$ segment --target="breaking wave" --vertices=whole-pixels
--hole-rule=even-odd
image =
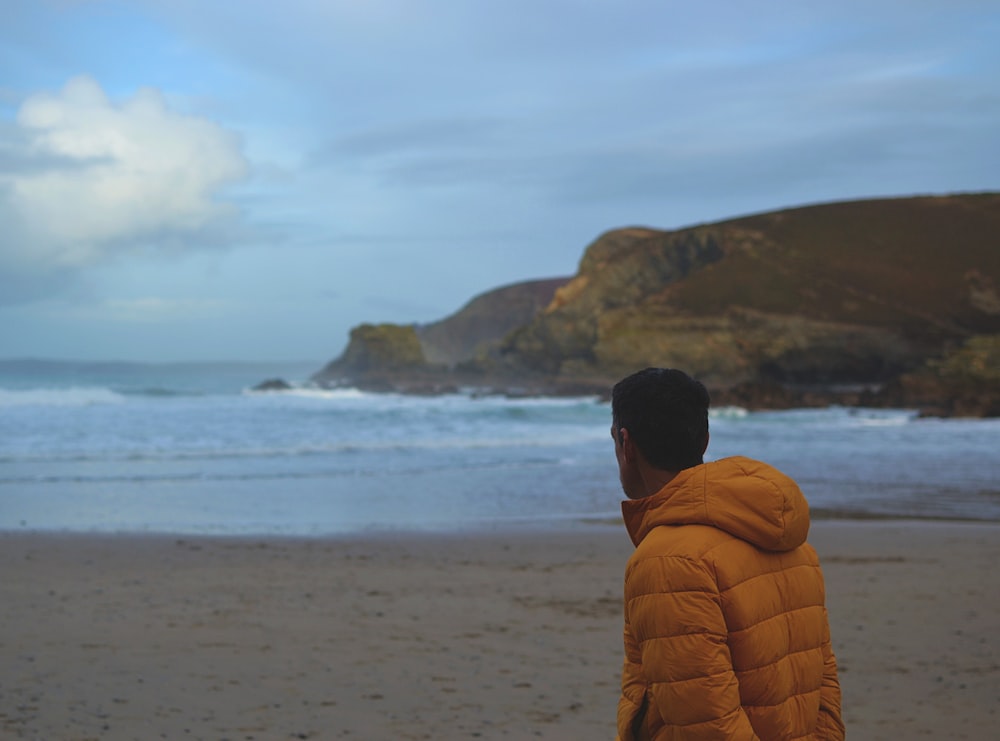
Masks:
[[[98,405],[119,404],[125,401],[125,396],[110,389],[101,387],[72,387],[68,388],[40,388],[21,390],[0,389],[0,408],[33,406],[48,407],[81,407]]]

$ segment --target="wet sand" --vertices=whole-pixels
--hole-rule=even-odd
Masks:
[[[613,739],[621,653],[621,577],[631,545],[620,527],[596,527],[575,532],[345,538],[318,540],[8,534],[0,537],[0,738],[23,739],[406,739]],[[1000,524],[819,521],[809,537],[823,558],[835,650],[841,665],[848,736],[852,739],[992,739],[1000,722]]]

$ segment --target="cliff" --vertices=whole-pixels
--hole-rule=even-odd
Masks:
[[[491,290],[472,299],[457,312],[441,320],[425,325],[364,324],[352,329],[345,352],[314,375],[313,380],[324,386],[347,384],[378,390],[400,389],[412,393],[437,393],[456,389],[459,384],[481,385],[486,382],[485,368],[505,337],[513,330],[528,323],[551,302],[557,289],[569,281],[569,276],[523,282]],[[509,379],[504,379],[501,384],[509,388]]]
[[[432,364],[452,366],[489,354],[510,332],[528,323],[551,302],[557,289],[570,281],[569,276],[514,284],[490,291],[474,298],[454,314],[442,320],[426,325],[416,325],[415,329],[428,362]]]
[[[679,367],[702,379],[718,398],[780,406],[836,400],[853,403],[917,405],[941,413],[989,413],[1000,400],[1000,385],[993,376],[996,337],[1000,331],[1000,194],[973,194],[832,203],[765,213],[672,231],[630,227],[607,232],[588,247],[572,280],[532,283],[534,300],[502,323],[505,301],[476,299],[447,320],[413,330],[425,357],[419,373],[445,375],[460,383],[477,377],[492,385],[560,390],[603,389],[626,373],[651,365]],[[404,374],[393,373],[396,382],[405,382]],[[333,377],[321,371],[320,383]]]

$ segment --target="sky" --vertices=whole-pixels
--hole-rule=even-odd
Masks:
[[[669,0],[152,0],[0,0],[0,358],[160,361],[328,361],[344,350],[351,327],[366,322],[426,323],[448,316],[480,292],[515,282],[573,274],[587,245],[608,229],[636,225],[670,229],[803,204],[860,198],[1000,190],[1000,6],[993,0],[787,0],[676,2]]]

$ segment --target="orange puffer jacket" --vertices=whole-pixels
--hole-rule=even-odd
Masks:
[[[732,457],[682,471],[658,493],[622,504],[625,523],[636,549],[627,566],[625,577],[625,657],[618,714],[619,741],[682,739],[844,739],[840,710],[841,698],[825,605],[825,588],[816,552],[805,542],[809,526],[808,504],[795,482],[774,468],[747,458]]]

